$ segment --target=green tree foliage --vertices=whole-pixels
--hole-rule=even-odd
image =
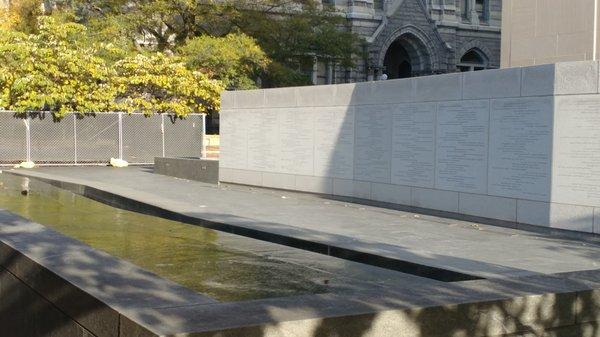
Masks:
[[[113,82],[117,92],[116,99],[116,109],[121,111],[134,112],[142,112],[146,114],[159,113],[171,113],[181,116],[196,112],[209,113],[219,107],[219,97],[223,87],[221,83],[210,79],[203,73],[188,70],[182,61],[175,57],[170,57],[160,53],[155,53],[147,56],[139,55],[121,60],[115,64],[116,73]]]
[[[91,37],[86,26],[74,23],[60,23],[51,17],[41,17],[36,34],[26,34],[5,29],[0,30],[0,108],[18,111],[42,110],[54,112],[58,118],[68,112],[98,112],[122,109],[129,112],[138,111],[146,113],[172,113],[182,117],[191,112],[212,112],[218,109],[221,84],[198,72],[188,70],[179,58],[158,54],[148,56],[134,55],[110,43],[98,43]]]
[[[222,38],[214,37],[206,35],[196,37],[188,41],[179,51],[186,61],[186,64],[192,69],[198,69],[214,78],[222,81],[226,87],[238,89],[249,89],[256,88],[256,79],[260,72],[265,71],[270,62],[270,60],[254,39],[244,34],[235,34],[231,33]]]
[[[68,111],[88,112],[107,111],[113,91],[109,83],[110,71],[103,59],[96,56],[97,49],[83,44],[86,27],[73,23],[57,25],[51,17],[41,17],[37,34],[7,34],[8,38],[2,40],[0,55],[0,84],[3,89],[1,103],[3,107],[19,111],[36,110],[52,111],[60,115]]]
[[[243,33],[254,38],[272,61],[262,77],[268,86],[278,86],[292,84],[304,84],[310,81],[302,71],[311,68],[315,58],[349,67],[353,67],[353,56],[359,53],[360,39],[346,27],[346,18],[329,6],[322,7],[319,1],[311,0],[109,0],[78,0],[77,11],[84,21],[96,18],[123,17],[137,34],[154,41],[158,51],[168,50],[175,51],[185,45],[187,41],[199,36],[223,37],[233,33]]]

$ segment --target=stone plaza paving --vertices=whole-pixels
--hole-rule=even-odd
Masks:
[[[249,228],[260,231],[351,250],[485,278],[499,278],[600,269],[600,243],[597,236],[580,235],[583,239],[573,239],[438,217],[351,203],[317,195],[233,185],[216,186],[153,174],[151,168],[114,169],[103,167],[64,167],[60,168],[42,168],[30,171],[16,171],[29,176],[80,184],[166,210],[211,222],[224,223],[241,228]]]

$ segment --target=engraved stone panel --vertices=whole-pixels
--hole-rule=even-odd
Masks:
[[[553,97],[540,97],[534,98],[500,99],[492,101],[491,115],[489,179],[489,194],[494,195],[524,199],[546,201],[550,198],[553,107]]]
[[[281,109],[262,109],[260,110],[250,110],[246,117],[247,123],[246,127],[248,130],[248,169],[256,171],[279,172],[280,166],[278,132],[278,115]]]
[[[321,107],[315,109],[314,115],[315,125],[315,176],[320,176],[353,179],[354,151],[354,107]]]
[[[247,110],[227,110],[220,113],[220,151],[219,166],[224,168],[247,169],[247,125],[245,125],[247,118]]]
[[[393,184],[432,188],[434,184],[435,136],[435,123],[436,103],[424,103],[422,104],[405,104],[393,106],[392,155],[392,164],[391,180]]]
[[[314,112],[313,108],[305,108],[294,108],[278,109],[279,137],[279,150],[281,161],[281,172],[290,174],[313,175],[314,155]],[[265,151],[272,150],[267,148]]]
[[[437,123],[436,156],[436,188],[440,189],[463,192],[480,193],[487,193],[487,159],[489,115],[489,101],[484,101],[469,101],[440,103],[438,106]]]
[[[391,105],[374,105],[370,106],[357,106],[355,112],[356,127],[355,144],[355,159],[354,178],[358,180],[387,183],[390,183],[391,155],[391,134],[392,118]]]
[[[592,96],[567,96],[557,97],[554,149],[554,163],[552,200],[556,202],[595,206],[600,206],[600,95]]]

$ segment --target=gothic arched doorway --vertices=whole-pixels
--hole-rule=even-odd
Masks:
[[[412,34],[408,33],[402,35],[391,43],[387,50],[383,61],[384,71],[390,79],[406,78],[424,74],[431,70],[430,57],[425,46]]]

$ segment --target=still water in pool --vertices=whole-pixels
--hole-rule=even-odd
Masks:
[[[0,208],[49,227],[61,233],[79,240],[95,248],[131,262],[158,275],[221,301],[232,301],[328,292],[332,291],[331,274],[323,270],[272,258],[265,252],[292,249],[247,238],[114,208],[36,180],[0,173]],[[21,193],[24,187],[30,191],[25,195]],[[304,252],[294,252],[300,255]]]

